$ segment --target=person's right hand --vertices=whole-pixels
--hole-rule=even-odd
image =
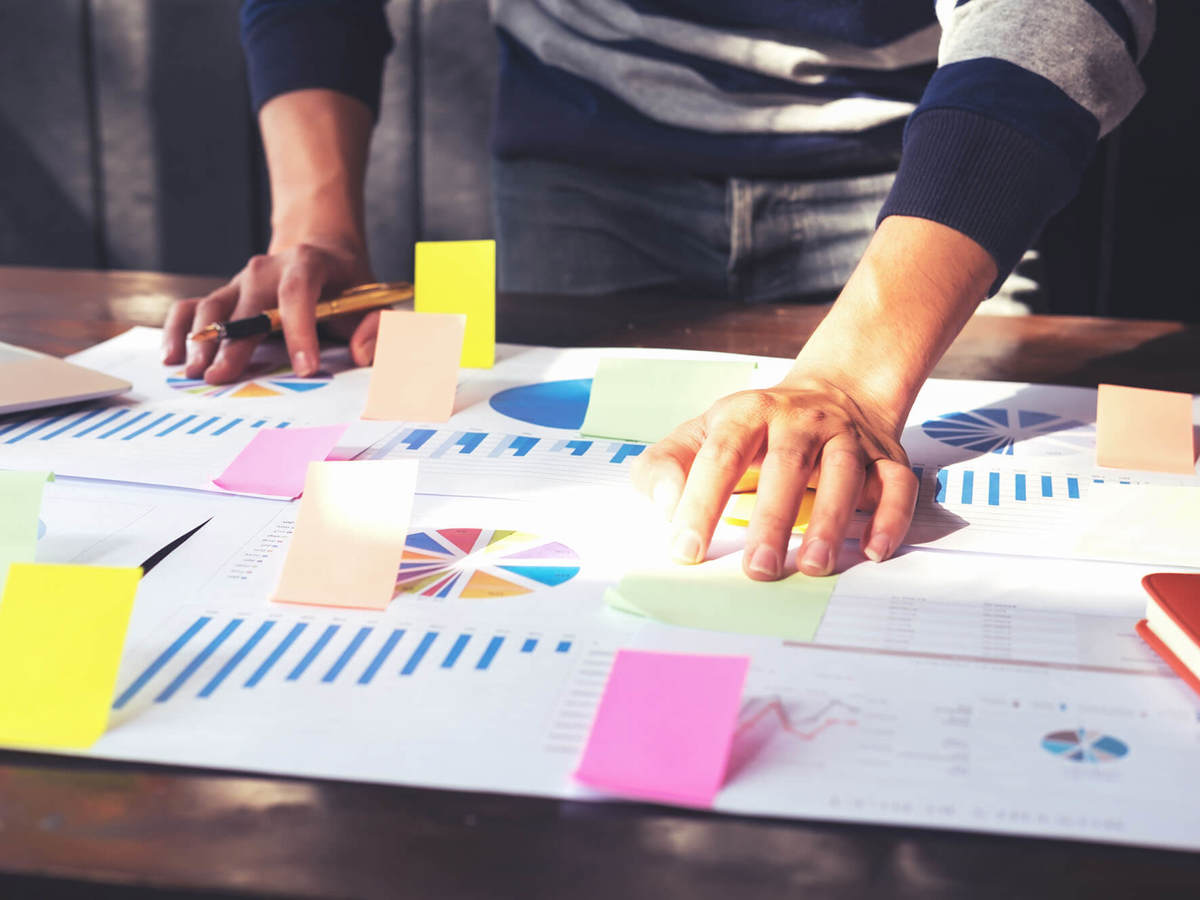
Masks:
[[[331,244],[308,242],[277,252],[256,256],[227,284],[205,296],[177,301],[168,312],[164,327],[163,362],[171,365],[186,362],[185,375],[217,384],[234,380],[243,372],[261,337],[217,342],[188,342],[187,334],[213,323],[254,316],[276,305],[281,310],[284,336],[294,372],[301,377],[314,374],[320,365],[314,306],[322,297],[373,280],[365,254]],[[352,355],[356,363],[364,366],[372,361],[378,317],[376,312],[356,323],[349,336]]]

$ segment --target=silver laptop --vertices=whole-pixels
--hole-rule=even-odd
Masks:
[[[48,355],[0,342],[0,415],[31,409],[113,396],[130,390],[132,385],[128,382]]]

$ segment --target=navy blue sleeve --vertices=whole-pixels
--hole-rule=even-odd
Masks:
[[[291,91],[308,88],[325,88],[351,95],[366,104],[376,118],[378,114],[383,63],[393,44],[384,9],[385,0],[245,0],[241,12],[241,33],[253,106],[256,112],[273,97]]]

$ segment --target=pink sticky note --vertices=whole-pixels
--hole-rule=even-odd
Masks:
[[[213,480],[216,485],[229,491],[290,498],[295,498],[302,492],[309,463],[326,459],[337,444],[348,425],[341,424],[328,426],[301,428],[261,429],[221,475]]]
[[[1193,444],[1192,399],[1190,394],[1103,384],[1098,387],[1097,408],[1097,466],[1186,474],[1194,473],[1195,449]]]
[[[466,322],[464,315],[389,310],[382,312],[366,406],[361,418],[404,421],[445,422],[452,415]]]
[[[740,707],[742,690],[749,663],[748,657],[709,656],[621,650],[617,654],[575,778],[589,785],[623,795],[701,807],[710,806],[724,779],[729,751]]]

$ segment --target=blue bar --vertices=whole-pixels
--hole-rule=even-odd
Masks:
[[[522,653],[532,653],[536,647],[538,642],[537,639],[529,638],[524,641],[520,651]]]
[[[508,448],[514,450],[514,456],[519,457],[526,456],[531,449],[539,442],[539,438],[526,436],[516,436],[508,443]]]
[[[475,667],[478,670],[486,670],[489,666],[505,639],[499,635],[490,640],[483,654],[480,658]]]
[[[85,421],[101,413],[103,409],[95,409],[87,413],[65,426],[41,437],[40,440],[46,441],[55,438]],[[0,430],[0,434],[5,433]]]
[[[91,432],[100,428],[114,421],[128,412],[126,408],[117,411],[112,415],[72,435],[73,437],[77,438],[85,436]]]
[[[559,642],[556,647],[556,653],[564,653],[569,652],[572,645],[570,641],[564,641]]]
[[[200,691],[197,697],[204,698],[209,697],[254,648],[271,628],[275,624],[273,620],[262,623],[259,627],[247,641]]]
[[[1048,498],[1053,496],[1052,485],[1052,478],[1048,475],[1043,475],[1041,478],[1041,493],[1042,497]]]
[[[1098,484],[1106,482],[1103,478],[1095,477],[1097,478],[1093,478],[1093,483],[1094,483]]]
[[[213,416],[208,419],[199,425],[189,430],[187,434],[196,434],[202,431],[207,427],[215,422],[219,421],[220,416]]]
[[[285,678],[289,681],[297,681],[341,627],[337,625],[329,625],[301,660]]]
[[[256,686],[307,627],[307,623],[297,623],[289,632],[280,643],[244,684],[243,687],[250,688]]]
[[[486,438],[487,434],[480,432],[466,432],[454,442],[454,446],[459,446],[459,455],[472,453],[480,444]]]
[[[412,675],[428,650],[438,636],[438,632],[429,632],[424,635],[419,644],[412,654],[400,673],[403,676]]]
[[[940,469],[937,473],[936,478],[937,488],[934,500],[938,503],[944,503],[946,498],[948,475],[945,469]]]
[[[452,668],[460,655],[467,645],[470,639],[470,635],[466,634],[462,634],[456,640],[451,649],[441,664],[441,668]]]
[[[623,463],[627,458],[635,457],[641,454],[645,450],[645,445],[639,444],[631,444],[627,443],[621,445],[609,462],[617,464]]]
[[[566,447],[571,450],[571,455],[576,456],[583,456],[592,446],[592,441],[576,440],[566,442]]]
[[[31,415],[19,416],[16,420],[0,427],[0,436],[14,430],[28,422],[33,421],[37,414]]]
[[[988,482],[988,506],[999,506],[999,496],[1000,476],[998,472],[990,472]]]
[[[290,421],[284,421],[275,426],[277,429],[281,429],[286,428],[290,426]]]
[[[189,422],[196,418],[195,414],[189,414],[157,434],[156,436],[166,436]]]
[[[1068,497],[1071,499],[1079,499],[1080,495],[1079,482],[1077,477],[1068,477],[1067,481],[1068,489]]]
[[[167,413],[156,420],[129,434],[124,436],[121,440],[130,440],[137,437],[147,431],[161,424],[172,417],[173,413]]]
[[[254,422],[250,427],[255,428],[259,428],[266,423],[266,419],[261,419]]]
[[[398,642],[405,633],[405,629],[394,629],[374,658],[358,679],[358,684],[369,684]]]
[[[322,678],[322,682],[329,683],[333,682],[361,645],[373,630],[370,626],[362,626],[331,668],[326,673]]]
[[[112,708],[120,710],[210,621],[211,617],[203,616],[198,619],[151,663],[119,697],[114,704]]]
[[[413,428],[401,438],[401,443],[404,443],[409,449],[414,451],[418,450],[431,438],[436,434],[436,430],[432,429],[423,429]]]
[[[1015,499],[1018,501],[1026,501],[1026,477],[1023,473],[1015,475]]]
[[[149,411],[144,411],[136,415],[114,428],[102,434],[98,435],[98,439],[105,439],[118,433],[133,424],[150,415]]]
[[[963,474],[962,488],[961,493],[961,502],[968,505],[972,503],[973,491],[973,477],[974,473],[970,470],[966,470]]]
[[[7,440],[5,444],[14,444],[63,419],[66,414],[62,414],[55,417],[44,420],[39,424],[28,430]]]
[[[224,642],[244,621],[240,618],[235,618],[230,621],[218,634],[170,683],[154,700],[158,703],[166,702],[178,691],[195,672]]]
[[[221,435],[234,427],[244,420],[240,417],[233,419],[212,433],[215,436]]]

